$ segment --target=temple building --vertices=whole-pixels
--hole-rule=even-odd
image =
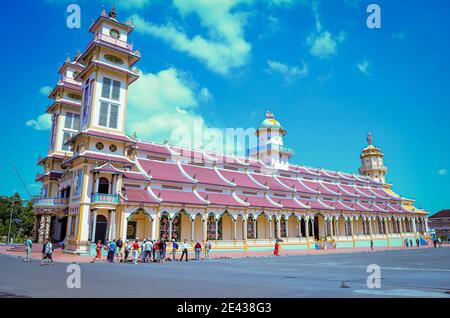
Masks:
[[[386,181],[387,169],[384,165],[381,149],[373,145],[372,134],[368,135],[368,146],[361,152],[361,167],[358,174],[314,168],[290,163],[295,151],[285,146],[283,140],[287,132],[269,111],[257,130],[257,145],[248,150],[247,156],[235,156],[194,149],[187,149],[167,143],[156,143],[139,140],[134,136],[127,136],[125,130],[128,87],[138,80],[139,74],[134,65],[142,57],[128,40],[134,25],[119,21],[113,8],[108,14],[105,10],[89,29],[93,36],[85,51],[65,61],[59,70],[61,77],[49,97],[54,101],[47,110],[53,121],[47,156],[37,161],[44,169],[35,179],[42,182],[42,193],[33,201],[36,216],[35,239],[41,241],[46,238],[56,241],[66,240],[66,251],[80,254],[90,254],[96,241],[143,239],[148,238],[194,242],[211,240],[214,250],[248,253],[272,249],[275,240],[282,239],[283,249],[292,251],[321,248],[336,248],[369,247],[371,239],[376,246],[401,246],[405,238],[428,238],[427,212],[414,207],[414,201],[397,195]]]

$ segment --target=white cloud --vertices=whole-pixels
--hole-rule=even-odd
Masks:
[[[274,72],[278,73],[282,75],[285,81],[290,82],[300,78],[305,77],[309,74],[309,70],[307,65],[303,60],[301,66],[290,66],[286,64],[282,63],[278,61],[268,60],[267,63],[269,67],[269,72]]]
[[[366,60],[361,61],[363,62],[357,63],[357,65],[356,65],[359,71],[363,74],[367,76],[369,76],[370,75],[369,70],[369,66],[370,66],[368,61]]]
[[[197,15],[200,20],[200,24],[207,31],[208,37],[199,34],[189,37],[186,31],[172,24],[156,25],[143,19],[143,18],[135,14],[132,18],[138,32],[147,33],[166,42],[175,50],[186,53],[202,62],[211,70],[222,75],[228,75],[231,70],[242,66],[246,64],[249,58],[251,50],[251,44],[244,39],[244,27],[246,23],[246,12],[234,10],[237,5],[253,2],[249,0],[213,1],[200,0],[196,1],[174,0],[173,3],[179,13],[183,17],[193,14]]]
[[[28,120],[25,124],[27,126],[31,127],[36,130],[38,131],[49,130],[51,127],[51,116],[48,114],[43,114],[41,115],[40,115],[35,119]]]
[[[46,85],[48,86],[44,86],[39,89],[39,93],[45,96],[49,96],[47,95],[51,92],[52,88],[53,87]]]
[[[114,4],[118,10],[142,9],[148,6],[153,0],[102,0],[100,1],[106,5],[105,10],[109,10],[112,5]],[[120,12],[117,13],[120,14]]]
[[[438,175],[442,176],[446,175],[448,171],[446,170],[448,169],[443,168],[445,169],[441,169],[437,171]]]
[[[203,87],[199,92],[199,99],[204,102],[208,102],[212,100],[213,98],[213,96],[208,89],[209,88]]]
[[[307,38],[306,43],[310,48],[310,53],[314,56],[321,59],[327,58],[337,54],[337,48],[339,44],[345,41],[347,36],[346,32],[342,31],[337,35],[335,35],[329,31],[323,29],[322,21],[321,21],[319,9],[319,5],[318,1],[312,1],[310,4],[315,20],[315,32],[311,33]]]
[[[171,140],[171,134],[176,129],[185,129],[190,132],[193,131],[195,123],[205,124],[205,120],[198,114],[194,111],[198,108],[197,92],[195,91],[197,84],[188,78],[188,76],[181,71],[174,68],[170,68],[156,73],[140,74],[140,79],[130,87],[128,96],[127,113],[127,123],[128,131],[132,132],[136,131],[139,138],[158,141]]]
[[[337,54],[337,48],[338,44],[343,42],[346,38],[346,34],[342,31],[338,36],[334,36],[330,31],[323,31],[325,32],[315,33],[311,34],[307,39],[307,43],[310,47],[310,52],[312,55],[321,59],[327,58],[333,55]]]

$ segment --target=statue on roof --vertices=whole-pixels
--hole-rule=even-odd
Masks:
[[[109,15],[110,18],[115,19],[117,15],[116,12],[115,5],[112,5],[111,9],[108,15]]]
[[[373,144],[373,138],[371,132],[368,132],[367,141],[369,146]]]
[[[265,116],[267,119],[274,119],[274,114],[272,112],[268,111],[266,111]]]

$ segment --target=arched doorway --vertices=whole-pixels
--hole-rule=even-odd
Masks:
[[[143,240],[152,237],[152,223],[153,221],[147,213],[143,210],[137,210],[128,217],[127,224],[127,230],[126,237],[128,240],[132,240],[136,239]]]
[[[221,235],[222,236],[218,239],[225,240],[233,240],[234,232],[234,228],[233,219],[231,215],[228,211],[225,211],[222,215],[219,221],[219,227]]]
[[[325,220],[323,215],[319,213],[316,213],[314,217],[314,236],[316,240],[318,240],[322,238],[325,238]]]
[[[207,239],[210,240],[216,240],[216,234],[218,238],[218,236],[215,217],[213,214],[209,214],[207,220]]]
[[[108,224],[107,219],[104,215],[97,215],[96,222],[96,226],[94,242],[96,242],[99,240],[104,244],[106,243],[106,239],[107,227]]]
[[[270,237],[269,231],[270,227],[268,216],[264,213],[261,213],[257,218],[257,238],[260,239],[269,239]]]
[[[345,219],[341,214],[338,219],[338,235],[341,236],[347,236],[346,224],[346,220]]]

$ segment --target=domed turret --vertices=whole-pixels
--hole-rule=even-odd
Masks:
[[[294,150],[284,146],[283,143],[283,136],[287,133],[278,120],[276,120],[271,112],[267,111],[265,115],[265,118],[256,132],[258,139],[258,146],[249,150],[249,157],[260,159],[265,163],[279,169],[288,169],[288,159],[295,154]]]
[[[371,178],[379,182],[384,183],[387,181],[385,179],[387,171],[387,167],[384,166],[383,161],[384,155],[381,151],[381,149],[373,145],[373,138],[371,133],[369,131],[367,138],[368,146],[362,150],[361,157],[361,168],[358,169],[360,174]]]

